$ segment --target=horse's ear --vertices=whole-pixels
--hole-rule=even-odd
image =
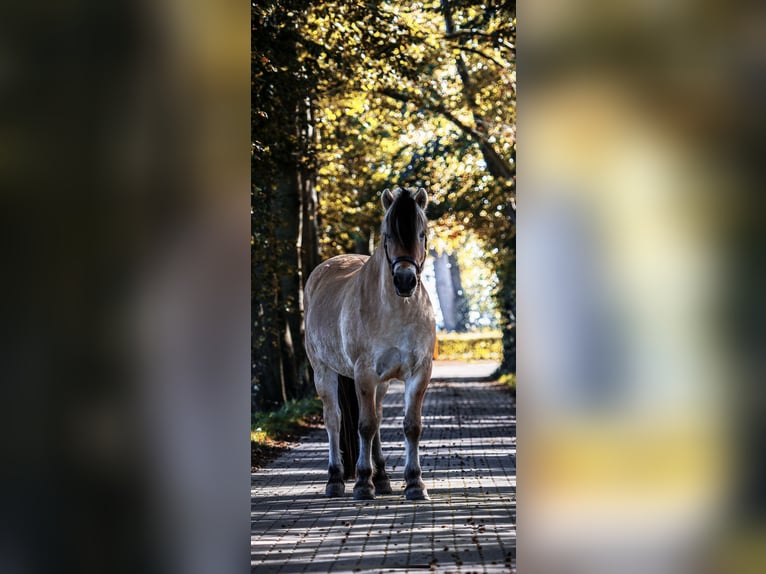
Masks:
[[[420,188],[415,195],[414,199],[421,209],[425,210],[428,203],[428,194],[424,188]]]
[[[382,193],[381,199],[383,207],[387,211],[391,205],[394,201],[394,197],[390,189],[385,189]]]

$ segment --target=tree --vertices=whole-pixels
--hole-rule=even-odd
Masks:
[[[426,2],[420,9],[404,3],[381,4],[362,17],[363,5],[355,1],[339,7],[327,2],[309,17],[314,35],[324,46],[319,61],[333,79],[320,93],[317,125],[321,134],[318,155],[324,246],[329,254],[351,250],[372,238],[379,218],[377,192],[393,185],[425,186],[433,195],[428,214],[436,223],[437,233],[454,242],[465,230],[472,230],[484,241],[500,283],[496,296],[500,310],[505,353],[503,371],[515,368],[515,3],[452,1]]]
[[[305,278],[318,261],[318,245],[316,225],[316,169],[313,157],[315,142],[313,101],[316,87],[315,72],[301,60],[301,18],[295,16],[306,13],[311,3],[305,1],[286,1],[252,7],[251,64],[252,88],[252,223],[253,301],[252,310],[253,385],[257,403],[268,407],[305,393],[311,386],[310,372],[303,345],[302,289]]]
[[[253,150],[253,383],[259,405],[270,406],[310,389],[310,373],[302,344],[302,286],[318,260],[343,252],[369,252],[379,240],[380,190],[398,185],[427,187],[432,197],[428,210],[438,236],[456,245],[461,234],[471,231],[484,242],[498,280],[497,298],[506,349],[503,369],[515,368],[515,242],[515,4],[456,0],[411,3],[368,0],[325,1],[280,0],[252,5]]]
[[[468,304],[463,290],[459,265],[455,254],[445,252],[438,254],[432,250],[434,261],[434,269],[436,288],[439,302],[446,331],[463,332],[467,331],[468,315]]]

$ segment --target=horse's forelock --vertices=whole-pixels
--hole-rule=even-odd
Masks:
[[[403,189],[396,198],[388,211],[386,218],[388,230],[392,237],[406,249],[412,249],[417,241],[418,221],[422,217],[420,213],[416,202],[409,190]]]

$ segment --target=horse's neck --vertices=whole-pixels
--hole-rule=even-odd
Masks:
[[[358,279],[363,282],[362,288],[367,297],[387,299],[387,295],[385,289],[385,275],[389,273],[387,261],[382,247],[379,245],[372,254],[360,271]]]

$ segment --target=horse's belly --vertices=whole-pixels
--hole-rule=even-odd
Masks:
[[[321,363],[336,372],[345,376],[353,378],[353,363],[350,363],[343,349],[342,338],[337,318],[333,321],[326,313],[311,315],[307,311],[305,333],[307,354],[312,365],[316,370],[317,364]]]
[[[305,289],[305,329],[306,349],[310,360],[315,369],[319,363],[344,376],[353,378],[353,362],[345,351],[341,320],[346,292],[350,280],[363,265],[368,257],[357,255],[342,255],[330,259],[321,264],[311,273]]]

